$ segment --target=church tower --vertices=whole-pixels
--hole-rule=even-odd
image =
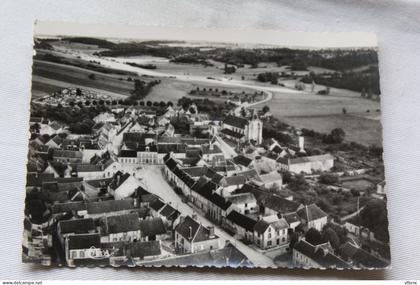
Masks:
[[[252,113],[252,116],[250,121],[249,122],[248,131],[248,135],[247,139],[256,141],[257,144],[261,144],[262,142],[262,133],[263,125],[262,121],[258,118],[258,116],[255,111],[255,108]]]

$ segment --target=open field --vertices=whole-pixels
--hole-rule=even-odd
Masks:
[[[345,141],[352,141],[367,145],[373,144],[382,145],[382,126],[380,121],[350,115],[337,114],[335,115],[301,116],[279,116],[279,119],[295,127],[311,129],[323,133],[328,133],[335,128],[341,128],[345,131],[346,135]]]
[[[208,67],[198,64],[183,64],[171,63],[167,59],[147,56],[137,57],[100,58],[92,55],[90,50],[86,53],[81,49],[71,55],[64,49],[59,52],[66,52],[66,56],[79,56],[84,60],[93,60],[101,62],[101,66],[157,77],[162,80],[161,84],[154,87],[145,100],[160,101],[171,101],[175,103],[178,99],[186,95],[193,88],[200,87],[225,89],[229,91],[251,91],[264,90],[273,92],[272,101],[256,105],[257,110],[265,105],[269,106],[272,114],[289,124],[299,128],[308,128],[319,132],[328,133],[335,128],[343,128],[346,133],[346,140],[358,142],[364,144],[382,144],[382,128],[380,122],[379,102],[361,98],[357,92],[335,88],[331,88],[330,96],[319,95],[309,92],[310,86],[303,92],[294,90],[294,80],[285,80],[280,82],[290,88],[286,88],[266,83],[256,82],[254,74],[270,71],[280,72],[287,70],[283,67],[278,67],[274,64],[261,65],[257,68],[241,67],[236,73],[229,75],[223,74],[223,64],[214,62],[215,66]],[[57,71],[52,71],[50,67],[37,69],[35,64],[34,74],[40,74],[49,79],[54,79],[69,83],[76,83],[83,86],[100,89],[117,94],[121,96],[126,96],[132,88],[132,83],[118,80],[121,76],[95,73],[99,80],[90,80],[87,76],[94,72],[69,66],[60,66]],[[125,62],[135,62],[139,64],[153,64],[158,67],[154,70],[147,70],[127,65]],[[48,90],[57,84],[44,85],[51,82],[42,82],[45,84],[34,84],[34,89],[42,87]],[[323,90],[325,86],[317,85],[314,91]],[[315,72],[324,72],[326,69],[314,69]],[[225,100],[222,98],[208,97],[213,100]],[[343,107],[347,112],[347,116],[342,113]],[[241,75],[245,75],[245,80],[241,80]],[[195,98],[205,98],[200,95]]]
[[[114,93],[113,97],[129,96],[134,87],[134,83],[125,80],[125,76],[111,75],[105,74],[71,66],[35,60],[33,66],[33,92],[49,92],[54,89],[53,86],[58,87],[67,87],[71,86],[78,87],[86,87],[92,89],[96,89],[98,93],[104,91],[108,93]],[[90,79],[87,77],[91,74],[95,74],[95,80]],[[57,84],[57,82],[61,82],[65,85]],[[124,78],[124,80],[119,80],[119,78]]]

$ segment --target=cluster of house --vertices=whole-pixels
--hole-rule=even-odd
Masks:
[[[247,118],[229,115],[221,122],[210,122],[204,114],[200,114],[194,104],[186,110],[169,107],[162,116],[156,116],[156,112],[135,106],[102,113],[95,117],[91,135],[70,134],[66,127],[42,118],[31,117],[31,131],[34,135],[31,140],[27,179],[27,193],[38,194],[43,199],[36,202],[46,206],[42,216],[46,222],[39,224],[29,222],[33,217],[26,218],[24,254],[46,263],[51,262],[42,247],[58,246],[63,254],[61,259],[71,266],[95,263],[118,265],[152,264],[157,259],[168,264],[179,262],[180,254],[186,263],[191,262],[185,255],[197,254],[203,259],[213,259],[214,264],[232,263],[236,259],[238,266],[250,265],[249,260],[233,246],[224,244],[216,234],[214,227],[204,227],[195,216],[185,216],[171,205],[145,190],[145,186],[136,175],[136,169],[143,165],[161,165],[168,180],[195,210],[223,228],[237,239],[253,245],[260,250],[276,248],[288,248],[292,234],[298,232],[301,236],[311,228],[321,231],[329,220],[328,215],[315,204],[306,205],[293,201],[293,197],[281,197],[269,189],[283,189],[282,171],[287,170],[296,173],[331,170],[334,165],[334,157],[329,154],[307,155],[304,146],[304,139],[300,136],[297,146],[282,146],[274,139],[262,141],[263,122],[253,113]],[[323,267],[327,265],[342,267],[350,260],[356,260],[349,250],[348,260],[335,256],[329,245],[312,245],[301,238],[292,251],[295,264]],[[177,135],[171,120],[182,116],[188,119],[192,135],[198,130],[208,134],[207,138]],[[44,230],[54,224],[57,230],[57,240]]]
[[[274,247],[287,245],[289,241],[289,235],[297,229],[315,228],[320,231],[327,222],[328,215],[315,204],[305,206],[288,198],[284,198],[269,192],[264,186],[260,186],[262,181],[255,169],[244,171],[233,167],[211,167],[205,166],[185,167],[174,157],[169,153],[164,157],[165,165],[164,171],[169,181],[181,190],[186,199],[207,217],[234,233],[235,238],[252,242],[261,249],[266,249]],[[281,174],[276,181],[281,185]]]
[[[195,216],[184,216],[172,206],[146,190],[128,173],[117,172],[112,178],[104,178],[93,180],[83,180],[83,178],[56,178],[51,175],[42,174],[43,177],[28,176],[28,187],[40,187],[42,193],[47,194],[47,199],[43,201],[48,204],[45,214],[50,218],[43,224],[36,224],[30,221],[30,215],[25,219],[23,252],[29,258],[49,265],[52,258],[45,253],[46,249],[54,247],[60,254],[60,261],[70,266],[96,265],[133,266],[158,259],[176,261],[179,255],[194,254],[202,254],[209,251],[217,253],[218,259],[212,262],[226,262],[233,253],[238,258],[242,255],[241,261],[237,266],[245,266],[250,264],[246,257],[230,244],[229,252],[214,231],[214,227],[204,227]],[[53,227],[57,237],[55,241],[52,233],[45,229]],[[207,261],[209,266],[214,264]]]

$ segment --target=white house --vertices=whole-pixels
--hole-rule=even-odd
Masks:
[[[262,249],[267,249],[272,247],[285,245],[289,243],[288,236],[288,230],[289,226],[285,219],[280,218],[276,215],[272,215],[264,217],[257,221],[254,227],[254,243]]]
[[[296,173],[301,173],[301,172],[309,174],[315,171],[330,171],[334,166],[334,157],[330,154],[324,154],[322,155],[306,156],[302,157],[290,158],[278,158],[277,160],[279,168],[285,170]]]
[[[257,201],[253,194],[251,193],[239,193],[241,194],[236,194],[226,197],[226,200],[231,202],[232,204],[232,209],[236,210],[238,213],[246,215],[256,213],[258,210]]]
[[[231,116],[226,117],[222,124],[222,128],[220,131],[223,135],[235,141],[245,142],[246,141],[254,141],[259,145],[262,141],[262,133],[263,125],[262,121],[258,119],[257,115],[253,115],[251,120],[246,119],[241,117]]]
[[[319,231],[322,231],[323,227],[327,224],[328,220],[328,214],[327,214],[315,204],[311,204],[304,207],[297,211],[297,213],[300,217],[302,221],[302,223],[306,225],[308,229],[313,228],[314,228]]]
[[[108,192],[112,195],[113,195],[115,200],[121,200],[129,197],[135,193],[136,189],[140,186],[141,186],[139,181],[134,177],[128,173],[122,174],[124,173],[118,172],[113,176],[113,179],[109,185],[108,186]]]
[[[182,216],[179,223],[175,228],[175,248],[179,253],[183,254],[200,252],[205,251],[215,250],[220,248],[220,240],[218,236],[214,232],[214,227],[206,227],[204,226],[193,218],[189,216],[185,217]]]

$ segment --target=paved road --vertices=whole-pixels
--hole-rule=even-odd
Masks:
[[[184,215],[192,215],[195,211],[187,204],[183,203],[181,199],[167,182],[159,166],[144,166],[142,170],[139,170],[140,177],[143,177],[144,182],[150,192],[160,196],[165,202],[169,202]],[[222,245],[228,240],[239,249],[242,253],[246,255],[255,266],[266,267],[276,267],[275,263],[268,257],[247,246],[241,242],[235,239],[219,227],[208,220],[197,212],[197,219],[205,226],[214,226],[216,235],[220,237]]]

